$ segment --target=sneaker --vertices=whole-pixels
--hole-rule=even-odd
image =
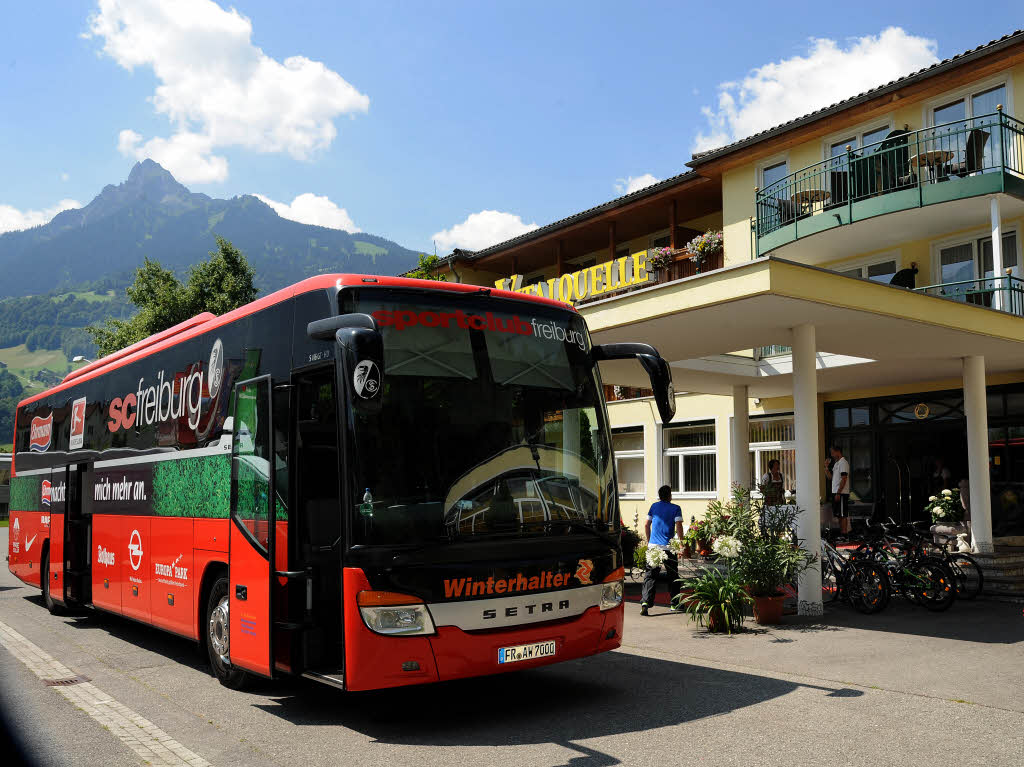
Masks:
[[[649,614],[648,610],[648,606],[645,604],[641,604],[641,608],[640,615],[643,616],[648,616]]]

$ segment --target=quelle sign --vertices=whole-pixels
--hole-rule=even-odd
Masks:
[[[523,275],[516,275],[495,281],[495,286],[500,289],[555,299],[569,304],[621,289],[655,281],[655,274],[649,270],[648,251],[643,251],[636,254],[625,256],[526,286],[522,285]]]

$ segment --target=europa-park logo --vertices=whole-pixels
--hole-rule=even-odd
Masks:
[[[142,427],[172,419],[187,418],[190,429],[196,429],[199,424],[204,393],[213,398],[218,393],[223,376],[223,346],[217,338],[209,359],[210,367],[205,375],[199,362],[193,363],[184,372],[168,377],[163,369],[157,372],[154,384],[146,386],[146,377],[139,378],[137,390],[113,399],[109,405],[107,427],[111,433],[137,426]]]

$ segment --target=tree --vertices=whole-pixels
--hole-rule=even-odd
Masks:
[[[436,273],[442,263],[442,259],[435,255],[431,255],[419,254],[417,267],[407,273],[407,277],[430,280],[441,281],[447,281],[447,275]]]
[[[4,444],[9,440],[13,440],[14,421],[17,404],[24,394],[24,390],[19,380],[7,370],[0,369],[0,444]]]
[[[183,284],[171,271],[163,268],[159,262],[146,258],[142,267],[136,270],[135,281],[125,290],[129,300],[140,310],[127,321],[110,319],[101,327],[91,326],[87,328],[98,348],[99,355],[104,356],[202,313],[209,312],[220,315],[256,299],[255,274],[243,253],[222,237],[217,237],[218,250],[210,252],[208,259],[190,268],[187,283]]]

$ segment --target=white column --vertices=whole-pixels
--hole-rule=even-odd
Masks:
[[[732,389],[733,409],[730,438],[730,483],[738,484],[745,488],[750,488],[752,474],[750,462],[749,443],[748,387],[744,385],[734,385]]]
[[[1004,274],[1001,248],[1002,236],[999,197],[993,196],[990,199],[990,214],[991,226],[994,285],[997,289],[1003,287]],[[1004,292],[998,289],[994,294],[993,307],[999,310],[1004,309]]]
[[[818,452],[818,414],[816,364],[816,333],[813,325],[803,325],[793,328],[792,353],[793,369],[794,425],[796,441],[796,482],[797,502],[800,512],[797,521],[797,534],[808,551],[815,555],[820,555],[820,479],[822,474]],[[798,587],[798,614],[815,616],[823,613],[820,561],[800,576]]]
[[[989,553],[993,552],[991,509],[991,489],[990,485],[985,362],[982,356],[963,357],[963,384],[968,444],[968,472],[972,541],[973,550],[978,553]]]

